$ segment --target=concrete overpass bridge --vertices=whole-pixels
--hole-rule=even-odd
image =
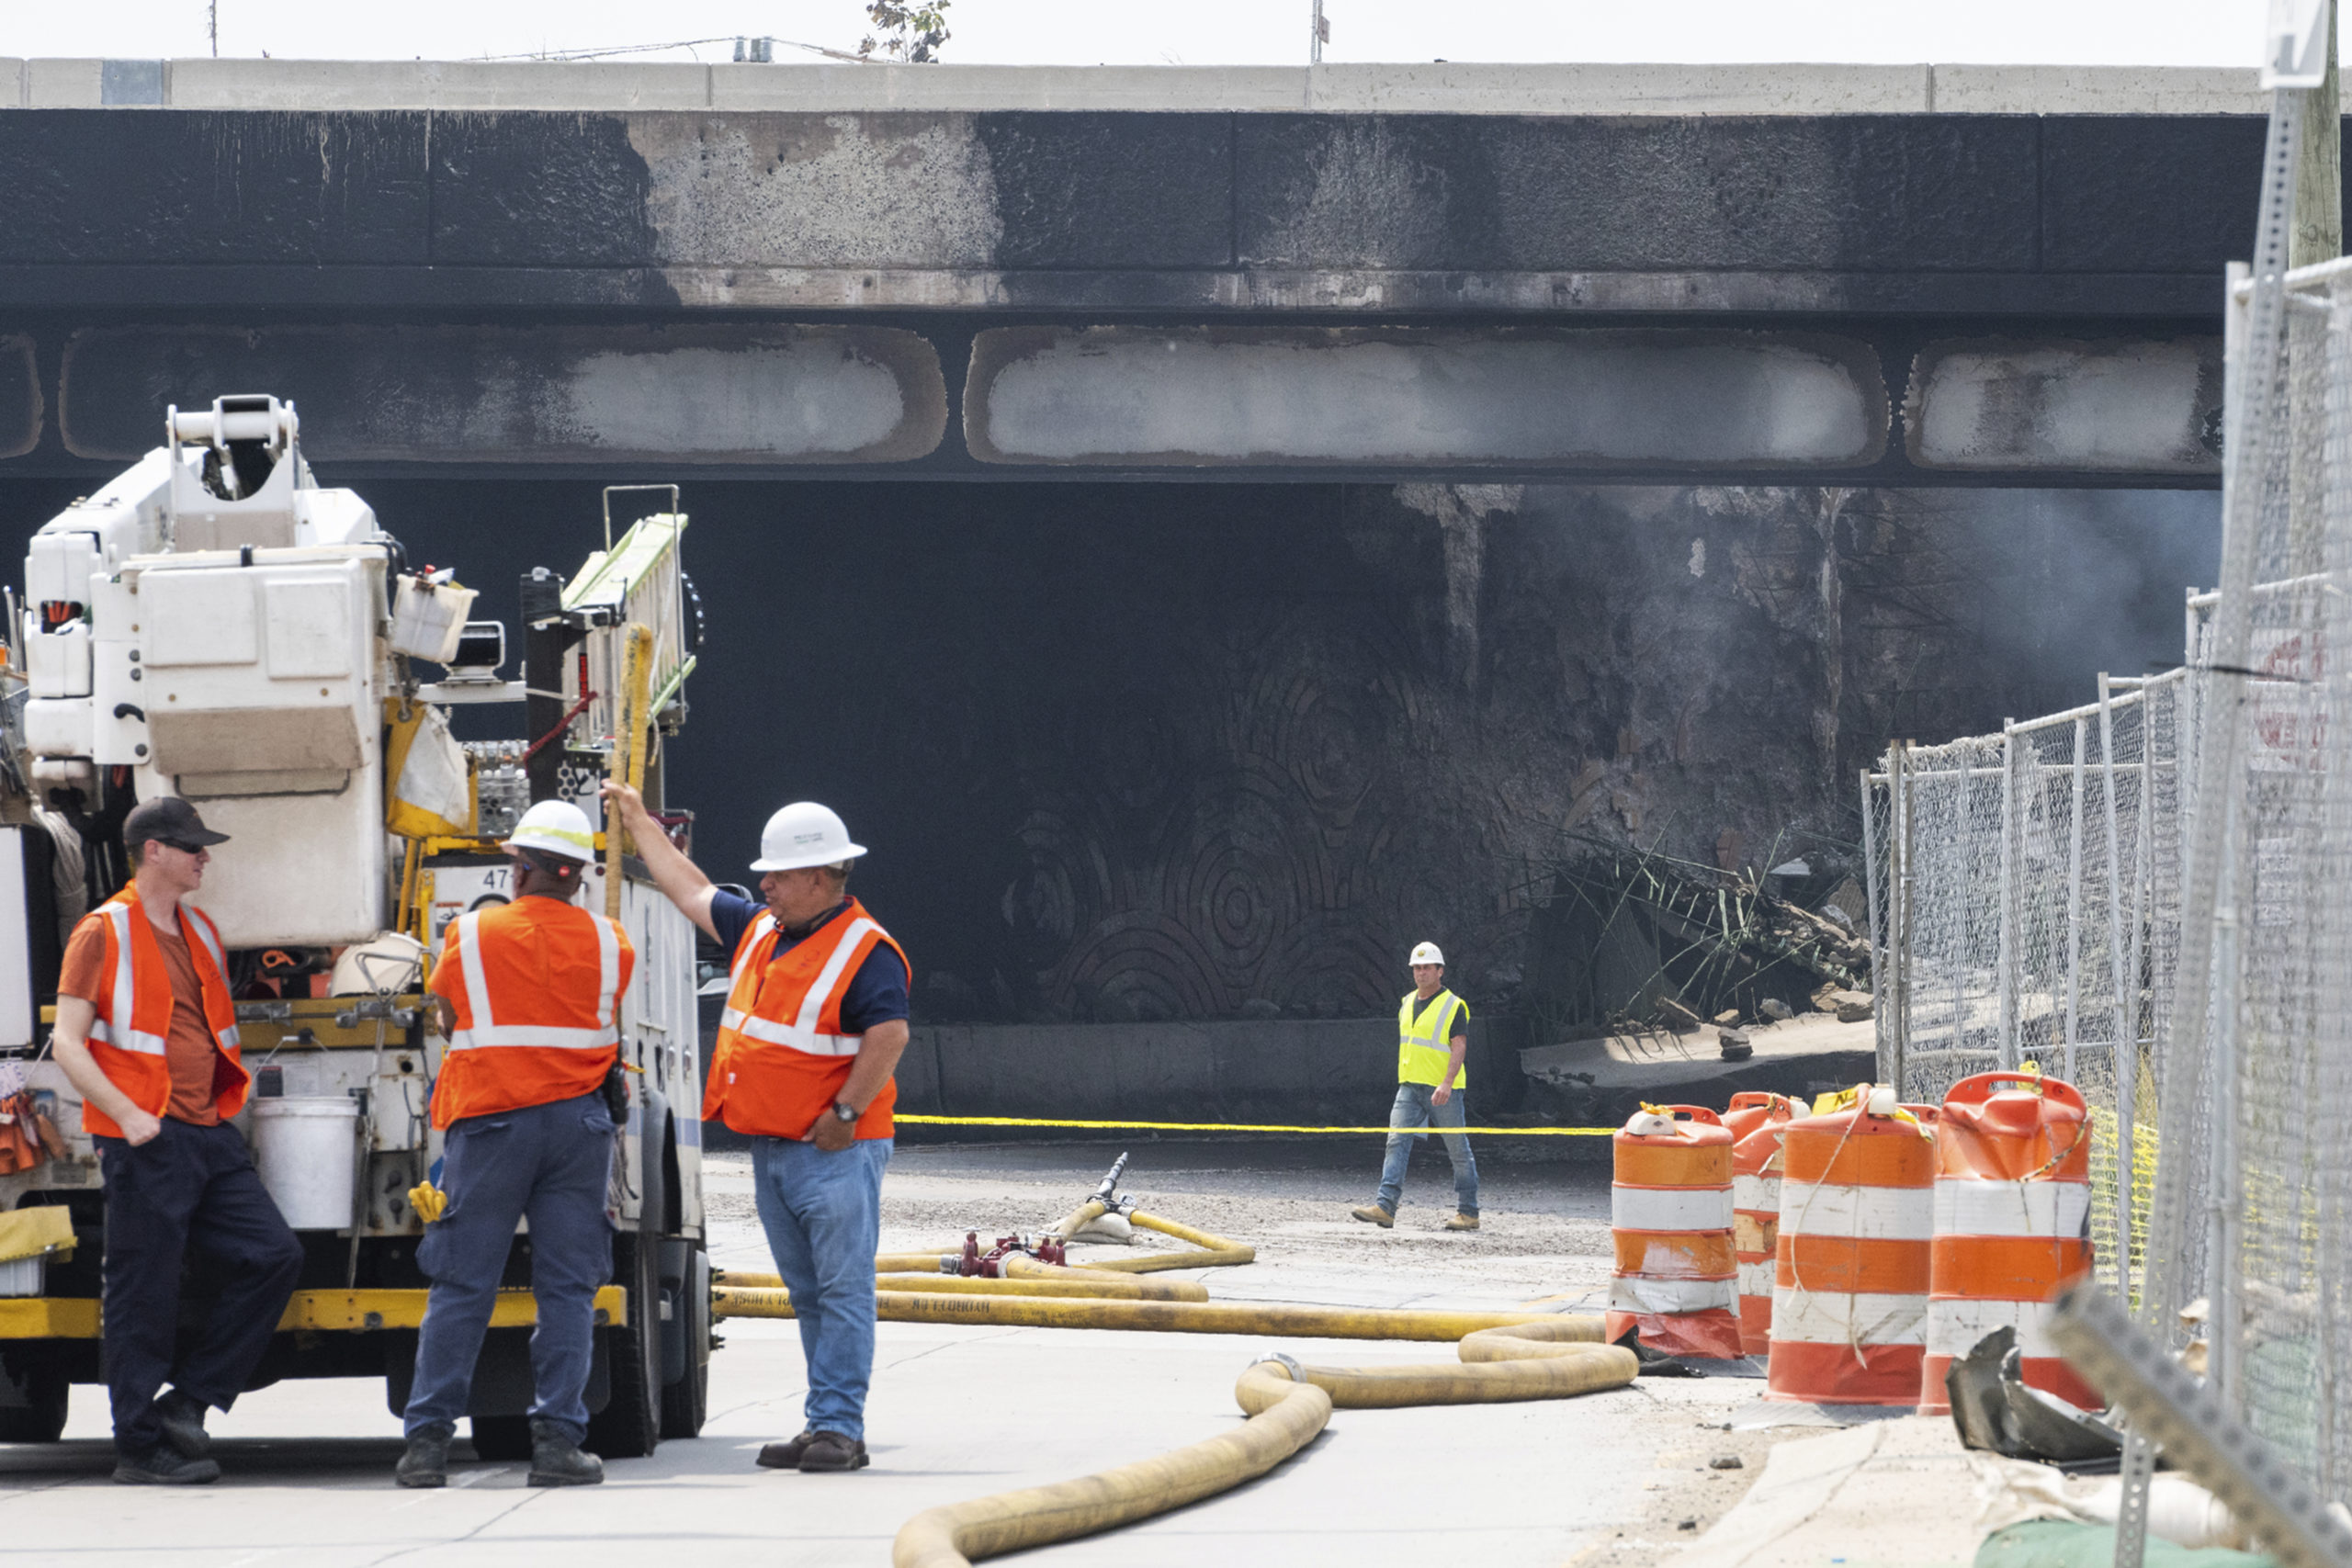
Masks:
[[[1930,740],[2084,701],[2093,673],[2178,655],[2179,587],[2211,571],[2222,265],[2249,245],[2263,128],[2251,73],[1909,69],[1412,66],[1235,71],[113,61],[1,61],[0,525],[23,532],[154,442],[164,405],[256,389],[295,398],[322,479],[358,485],[418,560],[458,561],[496,616],[527,567],[570,568],[595,538],[598,483],[682,479],[710,637],[675,764],[720,866],[781,798],[826,799],[874,846],[858,885],[915,953],[919,1019],[1012,1033],[926,1042],[938,1066],[927,1106],[1035,1112],[1080,1062],[1126,1107],[1271,1119],[1376,1113],[1402,953],[1436,939],[1481,1018],[1560,1028],[1656,955],[1545,948],[1528,934],[1554,859],[1596,839],[1727,863],[1842,865],[1857,767],[1894,733]],[[1369,1021],[1336,1056],[1306,1037],[1338,1019]],[[1481,1055],[1472,1075],[1509,1100],[1509,1058]]]
[[[265,384],[295,396],[322,459],[556,473],[693,466],[725,474],[972,479],[1136,476],[1681,479],[1853,484],[2208,485],[2216,481],[2220,268],[2249,244],[2262,125],[2251,73],[1996,68],[1341,66],[1228,70],[0,60],[0,473],[70,473],[144,449],[162,402]]]

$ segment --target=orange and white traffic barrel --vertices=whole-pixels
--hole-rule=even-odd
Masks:
[[[2074,1086],[2029,1070],[1984,1074],[1963,1079],[1948,1091],[1937,1127],[1934,1232],[1927,1343],[1918,1403],[1923,1415],[1949,1411],[1946,1376],[1950,1364],[1999,1327],[2015,1329],[2025,1382],[2087,1409],[2106,1403],[2062,1358],[2048,1338],[2047,1326],[2056,1295],[2088,1272],[2093,1259],[2088,1238],[2090,1125],[2086,1101]]]
[[[1738,1273],[1738,1314],[1743,1351],[1751,1356],[1766,1355],[1769,1348],[1782,1168],[1781,1129],[1803,1111],[1788,1097],[1767,1091],[1747,1091],[1734,1096],[1723,1122],[1733,1135],[1735,1258]]]
[[[1918,1111],[1897,1104],[1892,1088],[1863,1085],[1826,1110],[1782,1125],[1782,1176],[1768,1369],[1768,1398],[1824,1404],[1911,1405],[1917,1402],[1924,1346],[1934,1209],[1934,1143]]]
[[[1613,1138],[1612,1235],[1616,1258],[1605,1331],[1611,1342],[1636,1328],[1643,1345],[1675,1356],[1730,1359],[1742,1356],[1736,1308],[1737,1277],[1733,1232],[1732,1135],[1712,1111],[1691,1106],[1644,1106]]]

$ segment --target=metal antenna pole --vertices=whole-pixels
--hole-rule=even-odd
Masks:
[[[2219,594],[2209,631],[2188,675],[2200,712],[2196,748],[2196,827],[2187,837],[2175,996],[2162,1048],[2165,1066],[2157,1192],[2143,1314],[2154,1325],[2164,1325],[2185,1300],[2182,1246],[2199,1205],[2185,1179],[2198,1080],[2210,1070],[2215,1091],[2211,1200],[2226,1190],[2233,1091],[2237,931],[2245,873],[2237,795],[2246,745],[2244,669],[2250,641],[2254,588],[2260,555],[2262,486],[2273,429],[2275,373],[2285,342],[2287,248],[2293,220],[2294,179],[2305,94],[2283,85],[2273,91],[2253,268],[2232,267],[2225,299],[2227,326],[2223,531]],[[2115,1568],[2140,1568],[2144,1540],[2146,1455],[2137,1438],[2127,1457]],[[2214,1295],[2209,1330],[2213,1390],[2226,1400],[2233,1388],[2233,1289]],[[2216,1202],[2208,1212],[2210,1243],[2226,1253],[2233,1231]],[[2235,1286],[2234,1258],[2206,1258],[2212,1279]],[[2233,285],[2250,276],[2250,298],[2241,306]]]
[[[1863,767],[1860,778],[1865,885],[1866,938],[1871,956],[1871,986],[1877,998],[1872,1012],[1878,1070],[1883,1082],[1891,1065],[1886,1042],[1888,1029],[1886,976],[1888,966],[1881,942],[1883,927],[1878,903],[1882,882],[1879,867],[1871,769]]]
[[[2086,718],[2076,718],[2074,728],[2066,919],[2066,988],[2064,1046],[2064,1073],[2069,1082],[2077,1081],[2082,922],[2081,910],[2084,876],[2084,827],[2087,727]]]
[[[1324,14],[1324,0],[1312,0],[1311,8],[1310,50],[1310,64],[1320,64],[1322,58],[1322,51],[1329,37],[1329,24]]]
[[[2130,963],[2123,934],[2127,895],[2121,853],[2114,747],[2112,688],[2108,671],[2098,675],[2099,734],[2107,860],[2109,946],[2113,999],[2110,1067],[2117,1088],[2116,1287],[2120,1300],[2130,1303],[2137,1052],[2136,966]],[[2152,748],[2147,744],[2149,695],[2143,686],[2139,693],[2142,748],[2139,787],[2143,800],[2152,784]],[[2134,860],[2135,866],[2146,854],[2143,834]]]
[[[2086,1284],[2061,1297],[2048,1332],[2059,1348],[2103,1393],[2130,1415],[2132,1432],[2155,1441],[2256,1537],[2263,1548],[2289,1568],[2352,1568],[2352,1532],[2332,1515],[2311,1485],[2230,1414],[2210,1386],[2200,1384],[2109,1298]]]
[[[2000,838],[1996,886],[1997,910],[1996,990],[1997,1066],[2003,1069],[2015,1069],[2022,1060],[2018,1033],[2017,969],[2019,963],[2020,934],[2017,910],[2018,848],[2022,818],[2020,763],[2031,743],[2017,730],[2015,718],[2004,718]]]

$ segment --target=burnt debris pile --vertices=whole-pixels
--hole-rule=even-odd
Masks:
[[[1850,875],[1789,867],[1783,875],[1715,866],[1596,840],[1577,840],[1533,885],[1527,982],[1521,1004],[1541,1040],[1645,1028],[1681,1030],[1777,1020],[1813,1011],[1867,1017],[1871,964],[1860,884]]]

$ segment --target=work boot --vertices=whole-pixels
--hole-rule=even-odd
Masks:
[[[448,1450],[454,1437],[454,1426],[437,1423],[422,1427],[408,1436],[405,1450],[395,1469],[396,1484],[408,1488],[439,1488],[446,1484]]]
[[[527,1483],[534,1487],[597,1484],[605,1478],[601,1460],[582,1450],[566,1430],[555,1422],[534,1417],[528,1422],[532,1438],[532,1463]]]
[[[804,1472],[844,1472],[865,1467],[871,1461],[864,1442],[836,1432],[820,1431],[811,1435],[801,1453],[798,1468]]]
[[[756,1461],[761,1467],[791,1470],[800,1468],[803,1456],[817,1435],[813,1430],[805,1430],[795,1438],[763,1445]]]
[[[1458,1213],[1444,1222],[1442,1228],[1447,1231],[1476,1231],[1481,1227],[1478,1215]]]
[[[117,1483],[133,1484],[183,1485],[213,1483],[222,1473],[217,1462],[209,1458],[190,1459],[165,1445],[141,1458],[119,1458],[112,1477]]]
[[[1390,1211],[1375,1204],[1351,1210],[1351,1217],[1358,1221],[1371,1224],[1385,1229],[1393,1227],[1395,1215]]]
[[[205,1403],[174,1386],[156,1397],[150,1409],[170,1446],[185,1458],[194,1460],[209,1458],[212,1444],[204,1426],[208,1407]]]

